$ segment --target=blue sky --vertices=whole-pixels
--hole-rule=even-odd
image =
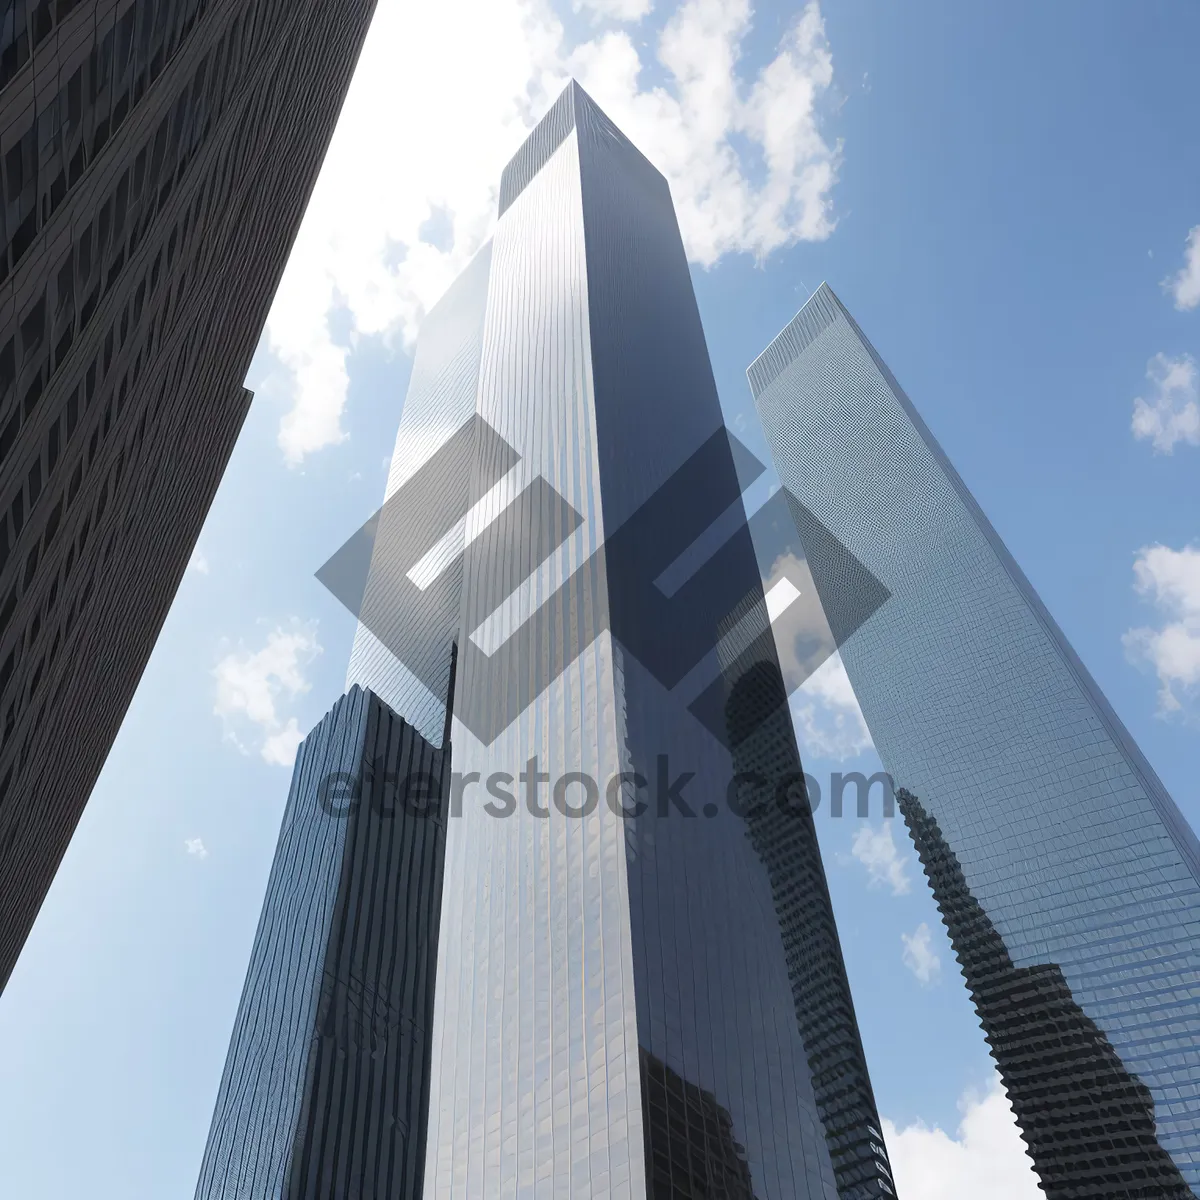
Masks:
[[[33,1200],[160,1200],[191,1195],[287,791],[289,751],[341,693],[354,624],[312,574],[379,503],[406,384],[410,341],[423,311],[485,235],[500,168],[569,70],[670,175],[728,421],[765,456],[743,371],[823,278],[833,286],[887,361],[1194,826],[1200,823],[1196,769],[1200,671],[1200,441],[1195,358],[1200,358],[1200,149],[1194,80],[1200,9],[1189,3],[864,4],[735,3],[597,0],[555,13],[537,0],[448,0],[434,13],[383,0],[359,76],[248,383],[258,396],[138,694],[0,1007],[0,1195]],[[905,1200],[1032,1195],[970,1006],[902,828],[827,816],[817,817],[870,1064]],[[818,778],[874,763],[837,677],[829,672],[796,706],[805,765]]]

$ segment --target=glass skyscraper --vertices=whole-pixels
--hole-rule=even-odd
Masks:
[[[368,690],[445,753],[453,730],[431,1039],[424,1196],[555,1196],[857,1200],[895,1195],[827,891],[741,492],[746,475],[761,469],[726,435],[668,184],[575,84],[570,84],[503,173],[496,233],[428,317],[421,332],[384,506],[318,574],[361,618],[347,685]]]
[[[401,1200],[416,1195],[422,1179],[430,1064],[429,1037],[445,839],[444,803],[450,754],[435,748],[370,692],[356,687],[343,696],[299,747],[288,802],[200,1173],[196,1200]]]
[[[491,245],[474,414],[522,457],[512,468],[494,443],[475,456],[474,508],[466,516],[454,737],[456,774],[488,785],[500,818],[466,795],[449,821],[436,995],[425,1196],[525,1195],[829,1197],[889,1194],[891,1187],[865,1071],[848,996],[830,1021],[857,1052],[837,1064],[841,1085],[857,1071],[860,1128],[836,1131],[824,1122],[818,1085],[825,1042],[806,1040],[805,980],[789,959],[796,950],[778,913],[784,877],[827,909],[823,877],[766,860],[747,819],[726,803],[738,747],[764,734],[772,706],[732,734],[734,756],[689,710],[688,680],[717,674],[718,621],[750,592],[763,604],[757,563],[744,527],[668,599],[652,585],[693,540],[740,494],[667,182],[573,83],[512,160],[501,181],[500,219]],[[737,682],[754,668],[778,676],[773,644],[761,639],[723,673],[731,705]],[[541,480],[566,502],[568,512],[552,507],[524,502]],[[832,934],[832,922],[807,931],[815,943]],[[790,728],[776,731],[798,764]],[[842,971],[835,939],[826,967]]]
[[[891,595],[839,649],[883,764],[902,790],[899,798],[1044,1188],[1052,1197],[1187,1197],[1200,1189],[1200,852],[1197,839],[882,360],[828,286],[823,285],[749,369],[749,381],[834,635],[857,603],[839,555],[826,554],[829,530]]]

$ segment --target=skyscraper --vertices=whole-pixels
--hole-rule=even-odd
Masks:
[[[448,751],[437,750],[372,694],[354,686],[300,745],[281,833],[202,1164],[196,1200],[331,1200],[401,1200],[416,1195],[422,1177],[429,1078],[429,1033],[444,851]]]
[[[454,774],[450,790],[434,1010],[425,1197],[571,1193],[619,1197],[870,1197],[894,1195],[826,889],[740,490],[748,465],[726,434],[667,182],[575,84],[570,85],[503,172],[496,232],[422,328],[384,508],[320,573],[363,616],[349,673],[436,743],[453,692]],[[728,652],[729,620],[755,614],[764,633]],[[719,535],[709,528],[732,508],[739,519]]]
[[[808,556],[809,567],[835,635],[857,603],[839,556],[826,553],[830,531],[891,595],[841,647],[841,655],[880,756],[902,792],[904,810],[1044,1189],[1053,1197],[1177,1197],[1200,1187],[1200,845],[1179,811],[985,517],[896,380],[831,290],[824,284],[748,370],[751,387]]]
[[[0,527],[0,988],[7,979],[115,736],[182,575],[251,400],[242,383],[320,164],[371,17],[373,0],[332,5],[302,0],[7,0],[0,20]]]

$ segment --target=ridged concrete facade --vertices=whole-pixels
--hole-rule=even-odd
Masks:
[[[1193,1191],[1200,1183],[1200,847],[1179,811],[985,517],[894,377],[832,291],[824,284],[748,372],[781,481],[800,500],[795,515],[816,587],[835,633],[856,600],[839,559],[827,555],[816,522],[832,533],[890,593],[890,598],[839,649],[876,746],[896,785],[912,794],[961,873],[961,884],[1015,970],[1048,979],[1057,971],[1080,1020],[1063,1045],[1082,1047],[1080,1030],[1094,1028],[1134,1087],[1148,1088],[1158,1142]],[[1092,1134],[1092,1159],[1076,1165],[1086,1196],[1175,1195],[1121,1189],[1122,1119]],[[992,1044],[1001,1073],[1026,1071],[1010,1032]],[[1028,1038],[1044,1037],[1044,999],[1031,987]],[[1035,1109],[1023,1108],[1027,1142],[1040,1152],[1048,1142]],[[1046,1184],[1062,1178],[1061,1162],[1034,1160]],[[953,913],[942,907],[953,937],[966,936]],[[973,988],[992,969],[975,962]],[[1091,1086],[1083,1058],[1079,1088]]]
[[[434,748],[378,698],[357,686],[344,696],[301,745],[196,1192],[196,1200],[398,1200],[419,1195],[423,1175],[430,1064],[429,1036],[442,881],[449,754]]]
[[[87,0],[50,4],[8,0],[0,29],[0,521],[0,988],[6,981],[120,725],[185,568],[251,400],[242,383],[324,153],[373,11],[374,0]]]

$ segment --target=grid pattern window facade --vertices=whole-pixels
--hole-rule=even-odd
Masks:
[[[773,874],[817,907],[828,904],[820,871],[781,848],[769,867],[763,856],[779,832],[765,827],[756,834],[725,803],[734,761],[727,749],[606,625],[610,610],[635,606],[641,580],[613,565],[615,532],[723,428],[687,265],[666,181],[573,83],[504,172],[477,357],[473,329],[462,333],[463,358],[439,350],[475,389],[474,415],[500,438],[480,436],[469,495],[481,498],[439,570],[462,581],[454,703],[455,768],[465,782],[457,817],[449,821],[436,993],[426,1197],[577,1193],[613,1197],[746,1197],[832,1200],[891,1195],[885,1155],[864,1159],[857,1150],[878,1126],[847,991],[823,1006],[816,1058],[799,1017],[788,942],[774,904]],[[656,783],[667,769],[687,775],[696,821],[669,814],[650,792],[648,813],[625,819],[601,799],[621,773]],[[748,538],[723,555],[739,599],[762,585]],[[852,1062],[862,1077],[854,1117],[828,1084]],[[566,504],[548,515],[522,504],[540,479]],[[713,470],[739,495],[728,441],[710,455]],[[829,913],[822,963],[841,967]],[[554,662],[549,684],[529,689],[533,663]],[[799,762],[789,725],[778,761]],[[418,449],[421,425],[401,425],[401,439]],[[825,1070],[824,1110],[813,1086],[817,1069]]]
[[[1058,968],[1074,1002],[1113,1047],[1123,1070],[1150,1090],[1159,1142],[1193,1190],[1200,1181],[1200,853],[1195,836],[961,481],[900,386],[832,292],[824,285],[748,371],[781,481],[801,502],[795,514],[823,605],[834,628],[855,598],[837,558],[825,556],[812,518],[835,535],[892,594],[840,650],[884,767],[928,810],[1016,969]]]
[[[416,1196],[422,1185],[430,1066],[430,1027],[443,866],[449,753],[434,748],[372,693],[355,686],[302,742],[200,1175],[196,1200],[328,1200],[330,1196],[375,1200]]]
[[[0,34],[0,987],[7,978],[116,732],[187,563],[250,402],[242,382],[329,138],[373,9],[372,0],[339,7],[274,0],[59,0],[5,5]]]

